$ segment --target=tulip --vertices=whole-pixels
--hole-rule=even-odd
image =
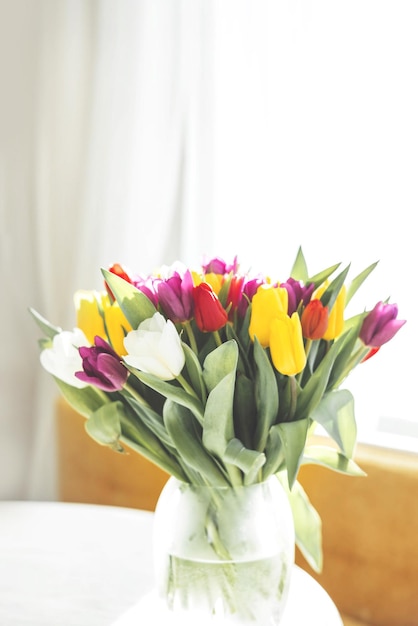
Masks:
[[[238,269],[238,264],[237,257],[234,257],[233,263],[231,264],[226,263],[222,258],[218,257],[214,257],[207,262],[202,267],[204,274],[212,273],[217,274],[225,275],[231,272],[236,273]]]
[[[143,372],[152,374],[165,381],[171,380],[177,377],[183,369],[185,362],[185,358],[179,335],[172,321],[165,318],[157,311],[152,317],[145,320],[139,325],[138,329],[128,333],[124,340],[124,344],[127,354],[123,359],[127,364]]]
[[[193,288],[192,295],[193,295],[195,320],[198,327],[202,332],[215,332],[222,328],[228,322],[228,316],[226,312],[212,288],[208,283],[203,282]]]
[[[109,272],[110,272],[122,278],[129,283],[133,284],[133,282],[130,276],[126,270],[121,264],[117,263],[115,263],[109,268]]]
[[[242,296],[238,306],[238,313],[239,317],[243,318],[247,311],[249,305],[258,289],[261,285],[266,283],[266,279],[262,276],[258,276],[247,280],[244,276],[244,283],[242,289]]]
[[[242,293],[244,281],[244,276],[233,275],[230,280],[226,300],[226,307],[228,310],[228,316],[231,321],[233,321],[234,313],[238,310],[242,297]]]
[[[193,296],[192,298],[193,282],[191,273],[188,269],[182,278],[177,271],[167,279],[159,281],[156,288],[160,305],[167,317],[175,323],[182,323],[191,319],[193,312]]]
[[[107,337],[112,347],[118,355],[125,355],[126,352],[123,341],[127,333],[133,329],[126,318],[116,300],[112,305],[105,307],[103,311]]]
[[[304,306],[310,301],[314,288],[314,284],[312,283],[306,286],[303,283],[292,278],[290,278],[285,282],[280,284],[280,287],[285,288],[288,292],[288,315],[291,316],[297,309],[301,301]]]
[[[121,361],[120,357],[111,347],[106,341],[99,337],[95,337],[95,342],[94,346],[88,347],[79,347],[79,353],[82,359],[82,364],[83,370],[75,373],[75,375],[79,380],[103,390],[107,392],[112,392],[121,390],[127,381],[128,375],[128,371]]]
[[[218,295],[225,281],[225,276],[222,274],[218,274],[213,272],[209,272],[204,275],[204,282],[210,285],[216,295]]]
[[[313,340],[321,339],[324,335],[328,326],[328,308],[323,305],[321,301],[317,299],[313,299],[307,304],[302,313],[301,317],[302,333],[305,338]]]
[[[267,284],[263,284],[258,289],[252,300],[252,306],[249,333],[253,341],[255,336],[263,347],[267,347],[270,342],[270,330],[272,322],[275,318],[282,314],[287,314],[288,302],[288,293],[286,289],[272,286]]]
[[[364,319],[359,335],[360,338],[365,345],[369,347],[376,348],[380,347],[393,338],[398,331],[406,322],[406,320],[397,320],[398,308],[396,304],[385,304],[378,302],[370,313]]]
[[[76,322],[77,328],[81,329],[87,338],[90,344],[94,344],[94,337],[97,335],[105,339],[107,337],[102,312],[102,307],[106,300],[109,301],[105,293],[100,294],[94,291],[78,290],[74,296],[74,300],[76,311]]]
[[[281,374],[289,376],[294,376],[303,370],[306,364],[306,356],[304,346],[300,318],[296,312],[290,317],[286,314],[282,313],[272,321],[271,327],[270,346],[271,357],[275,367]]]
[[[40,355],[41,364],[45,370],[57,378],[70,385],[77,388],[82,388],[86,386],[86,383],[76,378],[75,373],[82,368],[82,359],[77,348],[90,345],[85,335],[80,329],[77,328],[72,331],[62,331],[54,336],[52,342],[52,346],[43,350]]]
[[[161,279],[154,277],[148,277],[144,278],[140,277],[136,277],[133,281],[134,286],[145,295],[153,303],[156,308],[158,307],[158,302],[157,287]]]
[[[344,314],[346,294],[346,287],[343,285],[330,312],[329,311],[328,327],[322,338],[328,341],[335,339],[342,333],[344,325]],[[322,292],[326,290],[323,288]],[[319,295],[317,295],[318,299]]]
[[[116,263],[109,267],[109,272],[113,273],[126,281],[131,284],[133,284],[133,282],[126,270],[120,263]],[[114,295],[107,283],[105,281],[105,287],[109,297],[109,298],[112,303],[115,299]]]

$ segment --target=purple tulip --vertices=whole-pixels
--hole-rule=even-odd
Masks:
[[[170,277],[158,283],[157,288],[159,303],[165,314],[173,323],[181,323],[190,320],[193,314],[193,299],[192,295],[193,287],[193,281],[191,273],[188,269],[182,278],[177,271]]]
[[[238,315],[242,318],[245,316],[248,306],[256,292],[259,286],[266,283],[266,279],[262,276],[258,276],[250,279],[245,279],[242,289],[242,295],[240,301],[238,305]]]
[[[121,357],[115,352],[107,342],[98,336],[95,336],[95,345],[90,347],[79,347],[79,353],[82,358],[83,371],[74,373],[78,379],[107,392],[120,391],[126,382],[128,375],[128,371],[121,361]]]
[[[366,346],[376,348],[381,346],[393,338],[400,328],[405,324],[406,320],[397,320],[398,308],[396,304],[385,304],[378,302],[370,313],[364,319],[359,335],[360,338]]]
[[[158,302],[157,287],[160,280],[159,278],[149,277],[144,278],[142,277],[136,277],[131,281],[137,289],[147,296],[149,300],[153,303],[156,308],[158,307]]]
[[[207,262],[203,264],[202,269],[203,267],[204,274],[210,273],[221,274],[221,275],[228,274],[231,272],[236,273],[238,269],[238,262],[237,257],[234,257],[233,263],[231,264],[226,263],[222,258],[218,257],[214,257]]]
[[[314,284],[312,283],[306,286],[292,278],[290,278],[285,282],[280,284],[280,287],[286,289],[288,293],[288,315],[290,316],[297,310],[300,303],[302,302],[305,307],[310,300],[314,289]]]

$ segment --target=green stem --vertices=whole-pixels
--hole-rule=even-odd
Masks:
[[[297,399],[297,381],[295,376],[289,376],[290,392],[290,406],[288,414],[287,421],[292,421],[296,409]]]
[[[128,393],[142,405],[148,408],[150,408],[150,406],[148,402],[143,398],[133,386],[127,383],[125,383],[124,388]]]
[[[198,349],[194,333],[189,320],[186,321],[182,323],[186,331],[189,340],[190,346],[195,354],[198,355]]]
[[[305,347],[306,363],[308,360],[309,355],[312,345],[312,340],[308,338],[306,340]],[[305,367],[297,376],[297,380],[300,381],[303,374],[305,370]]]
[[[183,388],[187,393],[195,398],[201,403],[201,399],[197,394],[192,387],[180,373],[176,378],[179,381]]]
[[[351,371],[351,370],[355,368],[369,352],[370,348],[366,346],[360,346],[358,349],[351,357],[348,361],[342,373],[337,382],[333,386],[334,388],[338,387]]]
[[[222,343],[221,337],[220,336],[219,331],[213,331],[213,335],[215,340],[216,345],[219,347]]]

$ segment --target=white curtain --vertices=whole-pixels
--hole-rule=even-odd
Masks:
[[[36,343],[39,333],[27,310],[31,305],[52,322],[67,329],[74,325],[73,292],[78,288],[102,288],[101,268],[119,260],[136,271],[149,272],[158,265],[179,259],[189,237],[204,243],[208,234],[194,216],[196,206],[206,215],[210,201],[210,149],[211,121],[207,104],[211,96],[210,42],[211,10],[204,2],[152,0],[93,1],[79,0],[20,0],[1,3],[1,26],[3,43],[2,96],[7,101],[2,113],[2,128],[5,139],[2,147],[1,228],[1,257],[4,270],[2,320],[0,478],[0,498],[54,498],[56,493],[53,400],[58,393],[48,376],[40,370]],[[183,228],[189,212],[192,220]]]
[[[418,167],[417,12],[414,2],[296,2],[211,0],[0,0],[0,67],[1,71],[0,148],[0,224],[2,277],[0,395],[0,498],[52,498],[56,497],[53,401],[57,389],[39,365],[36,341],[39,334],[26,309],[30,305],[61,327],[71,328],[74,321],[72,294],[78,288],[101,288],[100,268],[117,260],[142,273],[177,259],[196,263],[204,253],[240,257],[244,265],[271,272],[285,280],[300,243],[314,272],[335,261],[353,262],[353,273],[379,258],[381,264],[363,294],[360,309],[388,296],[400,303],[400,316],[409,320],[397,339],[347,385],[355,393],[360,430],[366,434],[384,417],[418,422],[412,398],[413,368],[407,366],[416,314],[412,302],[415,233],[412,222],[418,200],[416,173]]]

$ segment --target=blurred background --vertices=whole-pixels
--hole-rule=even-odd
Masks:
[[[178,260],[195,265],[206,254],[232,259],[237,253],[243,269],[254,268],[286,281],[300,244],[312,274],[337,262],[351,263],[350,278],[378,259],[380,263],[352,303],[357,312],[389,297],[399,305],[399,317],[409,321],[394,340],[352,374],[345,385],[354,393],[360,440],[403,449],[418,450],[418,414],[413,392],[416,375],[414,353],[417,310],[413,275],[416,265],[416,227],[412,225],[418,202],[418,5],[414,0],[290,1],[261,0],[0,0],[0,245],[2,280],[0,315],[0,499],[56,499],[56,445],[53,403],[59,392],[39,364],[38,331],[27,310],[30,305],[56,325],[70,329],[74,326],[73,292],[77,289],[102,289],[100,268],[118,262],[141,274]]]

